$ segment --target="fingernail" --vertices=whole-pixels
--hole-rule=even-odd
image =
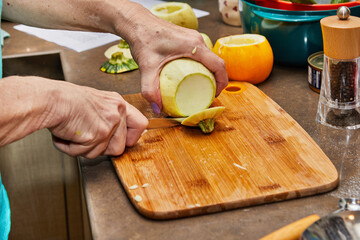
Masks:
[[[152,109],[154,113],[159,114],[160,114],[161,111],[160,110],[159,106],[155,103],[154,102],[150,104]]]

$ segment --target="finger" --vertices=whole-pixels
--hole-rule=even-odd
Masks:
[[[53,135],[53,142],[56,148],[61,151],[69,155],[74,157],[77,156],[83,156],[87,158],[91,159],[95,158],[103,153],[107,147],[108,141],[104,141],[99,143],[100,144],[86,145],[80,144],[60,139]]]
[[[52,134],[52,139],[55,147],[59,150],[71,156],[78,156],[83,154],[87,152],[88,150],[89,149],[79,148],[74,148],[74,144],[72,142],[65,140],[59,138],[53,135]]]
[[[159,80],[159,75],[160,71],[155,71],[146,69],[141,71],[141,88],[142,96],[150,103],[152,108],[154,112],[155,113],[159,114],[162,108],[162,104],[160,91]]]
[[[121,155],[124,151],[126,146],[131,146],[135,145],[138,140],[143,132],[146,128],[148,124],[148,120],[140,111],[126,101],[126,122],[121,122],[119,126],[110,140],[107,148],[104,153],[107,155]]]
[[[225,64],[223,60],[220,64],[219,62],[219,67],[221,64],[221,67],[217,68],[214,73],[215,74],[216,84],[217,82],[216,89],[216,96],[218,96],[224,88],[225,89],[228,85],[228,77],[227,73],[225,69]]]
[[[135,145],[148,125],[148,121],[146,117],[137,109],[133,106],[128,103],[127,104],[127,120],[126,118],[127,125],[126,146],[131,146]]]
[[[105,155],[110,155],[115,156],[119,155],[123,153],[125,149],[126,143],[127,130],[126,123],[125,121],[121,121],[118,125],[110,139],[106,149],[104,152]]]
[[[200,62],[214,74],[216,81],[216,96],[218,96],[221,92],[228,84],[228,76],[226,71],[225,64],[224,60],[219,57],[214,53],[211,51],[206,47],[199,47],[195,53],[192,58]]]

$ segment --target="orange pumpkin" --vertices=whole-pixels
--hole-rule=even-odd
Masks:
[[[256,34],[242,34],[238,35],[232,35],[218,39],[214,45],[213,52],[223,59],[225,62],[226,70],[230,80],[244,81],[256,84],[263,82],[269,77],[273,67],[273,51],[268,41],[264,36]]]

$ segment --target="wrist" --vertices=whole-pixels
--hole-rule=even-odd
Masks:
[[[41,118],[41,122],[40,128],[52,128],[62,123],[67,117],[68,112],[66,111],[66,107],[70,107],[72,104],[68,103],[67,94],[73,90],[68,89],[68,85],[72,84],[60,80],[56,80],[44,79],[44,81],[47,81],[47,86],[45,91],[42,95],[42,100],[40,101],[45,101],[46,105],[45,103],[42,107]]]
[[[152,32],[157,32],[153,29],[159,25],[155,24],[159,21],[159,18],[153,15],[149,10],[145,8],[140,4],[128,1],[125,1],[125,4],[127,7],[126,11],[122,8],[119,15],[123,16],[119,18],[112,19],[112,23],[114,27],[114,33],[118,35],[127,41],[132,46],[134,42],[143,41],[141,40],[148,41],[144,37],[150,39],[153,37],[151,33]],[[151,27],[152,31],[148,32]]]
[[[53,85],[53,80],[50,80],[37,77],[28,77],[12,76],[0,80],[0,89],[5,89],[0,97],[1,112],[2,116],[0,119],[0,146],[17,140],[40,129],[45,128],[53,124],[58,120],[52,109],[52,101],[53,89],[57,90]]]

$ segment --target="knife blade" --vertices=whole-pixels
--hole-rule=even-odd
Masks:
[[[149,123],[147,127],[147,129],[151,129],[164,128],[172,127],[181,125],[181,121],[175,119],[169,118],[152,118],[148,119]]]

